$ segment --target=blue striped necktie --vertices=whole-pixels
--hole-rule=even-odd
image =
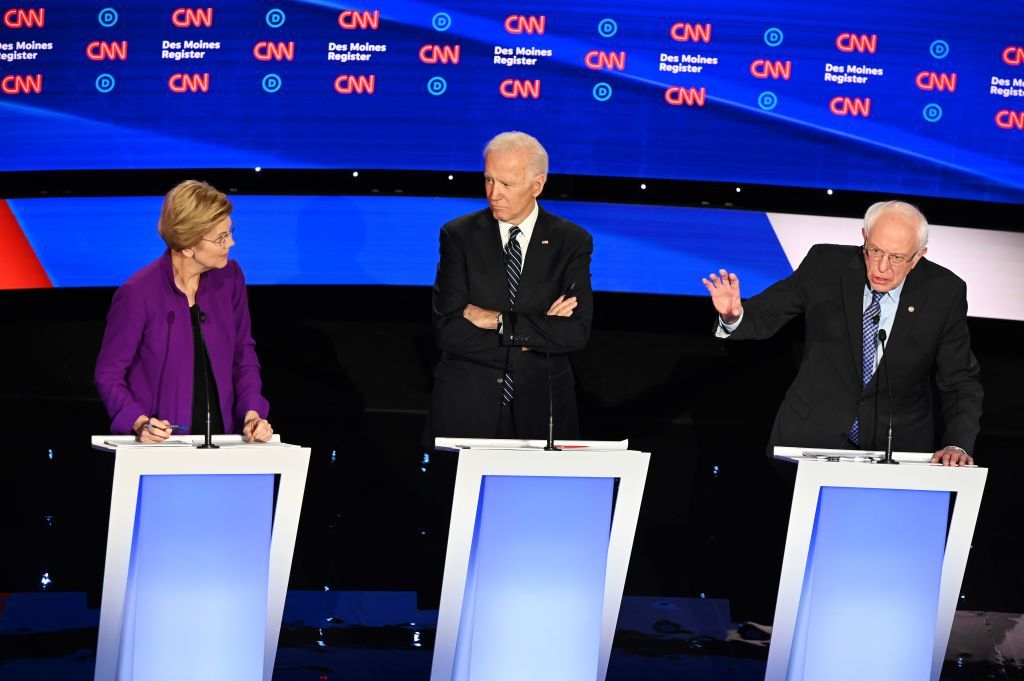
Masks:
[[[514,311],[516,298],[522,267],[522,252],[518,237],[522,230],[514,224],[510,229],[508,242],[505,248],[505,261],[508,287],[509,309]],[[502,404],[507,405],[511,403],[514,393],[514,385],[510,370],[504,374]]]
[[[884,293],[871,291],[872,300],[864,312],[862,327],[863,359],[862,372],[862,389],[866,388],[874,373],[878,339],[878,333],[880,318],[880,300]],[[859,419],[856,417],[848,437],[853,444],[860,446]]]

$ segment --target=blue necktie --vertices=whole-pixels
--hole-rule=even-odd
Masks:
[[[516,296],[522,268],[522,251],[517,237],[522,232],[518,226],[513,225],[510,229],[508,242],[505,249],[505,258],[510,310],[515,310]],[[506,372],[503,381],[502,405],[507,405],[512,401],[514,392],[513,380],[510,372]]]
[[[875,361],[877,348],[880,317],[880,300],[884,293],[871,291],[872,300],[864,312],[862,327],[863,357],[862,374],[862,389],[866,387],[870,381],[875,370]],[[850,430],[848,438],[855,445],[860,446],[859,419],[856,418]]]

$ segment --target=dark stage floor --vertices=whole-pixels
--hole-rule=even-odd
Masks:
[[[290,591],[288,597],[274,677],[275,681],[411,681],[429,679],[437,610],[418,610],[414,592],[352,591]],[[732,622],[728,600],[629,596],[624,599],[607,681],[644,681],[658,679],[757,681],[763,679],[771,628],[762,624]],[[84,592],[0,594],[0,677],[5,681],[86,681],[93,678],[99,610],[88,606]],[[1018,614],[958,611],[942,677],[943,681],[1024,679],[1024,617]],[[870,635],[863,642],[865,655],[871,655]]]

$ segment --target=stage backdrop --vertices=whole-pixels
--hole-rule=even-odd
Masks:
[[[477,170],[481,144],[499,129],[526,129],[541,138],[552,152],[553,172],[639,178],[667,178],[878,191],[996,201],[1024,201],[1024,6],[1021,2],[872,0],[844,3],[801,0],[677,3],[669,0],[483,3],[474,0],[353,2],[225,0],[201,7],[151,0],[56,1],[4,4],[0,18],[0,110],[4,139],[0,170],[175,168],[341,168]]]
[[[723,267],[739,273],[744,295],[752,295],[791,273],[814,243],[861,244],[860,221],[853,219],[736,210],[541,200],[546,209],[587,227],[594,237],[593,284],[598,291],[706,296],[700,278]],[[438,233],[443,222],[486,206],[484,200],[403,196],[234,196],[235,244],[231,255],[242,263],[249,284],[432,285],[438,257]],[[155,230],[162,196],[0,200],[0,288],[116,286],[165,250]],[[971,316],[1024,320],[1024,297],[991,295],[992,291],[1024,291],[1024,233],[932,225],[928,257],[948,267],[967,281]]]

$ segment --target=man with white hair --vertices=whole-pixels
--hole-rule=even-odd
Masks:
[[[872,450],[885,450],[889,413],[893,415],[893,449],[897,451],[935,451],[932,461],[953,466],[970,464],[983,406],[978,364],[970,348],[965,282],[950,271],[927,260],[928,222],[916,207],[896,200],[873,204],[864,216],[862,247],[815,244],[793,274],[746,301],[741,300],[738,276],[724,269],[703,279],[719,317],[715,335],[732,340],[768,338],[793,317],[804,314],[806,333],[802,364],[778,411],[770,439],[769,454],[775,445]],[[944,428],[937,443],[933,412],[932,382],[938,391]],[[881,362],[880,329],[886,331],[885,366]],[[887,365],[894,404],[890,405],[884,373]]]
[[[573,375],[567,354],[583,348],[588,340],[593,312],[590,267],[593,239],[583,228],[547,212],[537,202],[547,178],[548,156],[538,140],[522,132],[505,132],[494,137],[484,148],[484,179],[488,208],[445,223],[440,234],[440,253],[432,299],[433,334],[443,354],[436,370],[426,437],[547,438],[549,405],[548,389],[550,372],[555,438],[579,438]]]

